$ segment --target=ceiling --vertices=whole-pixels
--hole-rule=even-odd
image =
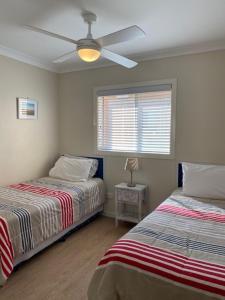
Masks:
[[[103,59],[90,64],[80,61],[77,55],[68,61],[60,64],[53,64],[52,61],[59,56],[74,49],[74,45],[51,37],[47,37],[39,33],[30,32],[22,27],[26,24],[36,26],[77,40],[86,36],[87,32],[87,26],[81,18],[81,11],[87,10],[95,13],[98,18],[92,29],[95,38],[105,35],[132,25],[139,25],[146,33],[146,38],[122,43],[107,48],[137,61],[151,58],[197,52],[201,52],[218,49],[225,49],[225,0],[219,0],[112,0],[15,0],[0,0],[0,53],[56,72],[64,72],[104,66],[110,63]]]

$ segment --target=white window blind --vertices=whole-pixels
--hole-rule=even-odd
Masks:
[[[171,154],[171,109],[172,111],[171,94],[172,86],[168,84],[155,86],[143,86],[113,90],[101,90],[97,92],[97,147],[100,151],[123,152],[147,153],[152,154],[162,154],[167,155]]]

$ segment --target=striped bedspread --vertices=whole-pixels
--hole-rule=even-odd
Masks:
[[[155,300],[168,299],[191,299],[195,300],[210,299],[225,299],[225,201],[197,199],[183,196],[181,192],[175,192],[154,211],[122,238],[115,243],[106,253],[99,263],[91,282],[89,289],[89,300],[96,300],[120,300],[151,299]]]
[[[12,272],[14,261],[23,255],[36,248],[44,242],[72,225],[101,206],[103,202],[103,183],[101,179],[93,179],[86,182],[78,182],[74,183],[47,177],[36,180],[13,185],[6,187],[0,187],[0,284],[2,285]]]

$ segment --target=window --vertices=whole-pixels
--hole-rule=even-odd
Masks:
[[[171,156],[173,148],[173,119],[172,112],[174,111],[172,97],[173,83],[168,84],[145,85],[130,87],[110,89],[100,89],[96,91],[97,101],[97,147],[98,151],[111,152],[138,153],[143,154],[154,155]]]

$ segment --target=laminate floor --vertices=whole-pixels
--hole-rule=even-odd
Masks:
[[[105,252],[112,244],[132,227],[130,223],[121,222],[116,229],[113,219],[101,216],[69,236],[65,242],[59,242],[49,247],[20,266],[17,271],[13,273],[4,286],[0,290],[0,299],[3,300],[78,300],[87,300],[87,290],[89,283],[99,259],[103,256]]]

